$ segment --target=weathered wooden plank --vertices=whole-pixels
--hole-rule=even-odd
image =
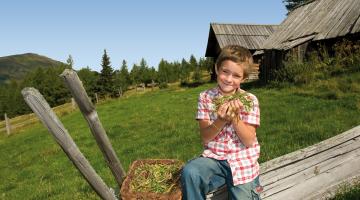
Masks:
[[[351,156],[355,153],[353,152],[360,149],[360,142],[356,142],[342,148],[332,149],[328,151],[322,152],[309,158],[305,158],[295,163],[290,165],[286,165],[283,167],[269,173],[262,173],[262,182],[264,186],[269,185],[272,187],[276,187],[286,181],[290,176],[296,180],[296,181],[300,180],[304,177],[304,173],[308,168],[312,171],[316,171],[315,168],[319,171],[329,167],[343,161],[343,159],[347,159],[347,153]],[[327,162],[331,161],[331,163]]]
[[[305,199],[314,196],[318,196],[320,191],[330,190],[336,188],[335,186],[340,184],[345,180],[360,175],[360,164],[358,163],[360,156],[360,125],[339,135],[312,146],[283,156],[267,162],[261,165],[261,173],[260,180],[264,187],[264,191],[262,195],[263,199],[281,199],[290,194],[290,199]],[[348,170],[343,173],[337,173],[344,170]],[[322,183],[311,184],[317,181]],[[304,191],[302,188],[308,186]],[[352,169],[348,169],[351,165]]]
[[[32,88],[25,88],[22,90],[22,94],[26,102],[53,136],[57,142],[69,158],[84,177],[97,194],[102,198],[108,200],[114,200],[117,198],[115,196],[98,175],[92,167],[88,161],[81,152],[61,122],[40,93],[36,89]]]
[[[328,195],[334,194],[333,191],[329,191],[329,188],[333,189],[333,187],[342,183],[347,179],[355,177],[359,177],[360,173],[360,151],[356,152],[355,156],[350,156],[341,163],[331,168],[326,169],[318,174],[312,172],[313,176],[306,177],[303,181],[299,181],[295,184],[284,187],[276,193],[269,194],[266,190],[262,195],[263,199],[292,199],[296,200],[311,199],[322,194],[325,195],[328,193]],[[330,162],[326,164],[331,164]]]
[[[298,194],[291,198],[296,199],[304,199],[305,197],[295,192],[304,187],[303,183],[309,183],[305,185],[308,187],[305,191],[301,190],[307,196],[311,196],[312,193],[317,192],[321,189],[327,188],[327,185],[332,185],[332,181],[338,182],[349,177],[357,174],[360,175],[360,167],[355,167],[354,166],[360,166],[358,162],[360,157],[360,148],[355,149],[357,150],[351,152],[347,152],[320,162],[315,165],[311,166],[305,166],[301,171],[295,172],[275,182],[264,184],[264,190],[263,197],[269,197],[269,199],[281,199],[283,198],[278,198],[287,194]],[[343,168],[347,168],[348,164],[353,167],[351,170],[347,170],[346,172],[339,174],[338,171],[342,172]],[[323,182],[313,185],[312,183],[310,186],[311,180],[320,180]],[[262,176],[261,180],[266,183],[266,176]],[[280,170],[278,174],[286,171],[286,169]]]
[[[120,187],[126,175],[125,171],[122,166],[107,136],[106,132],[101,123],[95,108],[87,94],[79,78],[74,70],[69,69],[65,69],[61,75],[64,79],[67,86],[71,92],[78,106],[87,122],[96,141],[104,156],[105,160],[107,163],[119,186]]]
[[[352,140],[360,136],[360,126],[358,126],[351,129],[333,137],[311,146],[285,155],[271,160],[266,162],[261,165],[261,171],[269,173],[270,171],[285,165],[287,165],[297,161],[297,160],[302,159],[308,157],[310,157],[315,154],[332,148],[340,143],[344,143],[344,142]]]

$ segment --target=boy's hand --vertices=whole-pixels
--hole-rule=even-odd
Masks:
[[[219,119],[230,122],[235,119],[236,119],[239,114],[241,109],[242,109],[243,105],[240,100],[234,100],[230,101],[221,105],[218,110],[217,115]]]
[[[225,104],[222,104],[219,108],[217,112],[217,116],[220,120],[227,121],[227,122],[231,121],[231,120],[228,114],[229,112],[229,104],[227,103],[223,103]]]
[[[240,100],[236,99],[237,100],[233,100],[227,103],[231,104],[230,105],[232,111],[233,110],[234,118],[237,114],[238,116],[240,112],[243,107],[243,103]]]

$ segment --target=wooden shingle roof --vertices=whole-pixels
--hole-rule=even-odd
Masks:
[[[286,50],[310,40],[315,41],[339,37],[360,32],[360,0],[316,0],[299,7],[292,11],[285,20],[281,23],[279,28],[268,38],[264,44],[264,49],[271,49]]]
[[[210,28],[208,42],[205,57],[215,57],[220,51],[224,46],[229,45],[235,45],[234,44],[242,46],[250,50],[254,50],[262,49],[262,45],[269,35],[273,33],[277,26],[278,25],[256,25],[234,24],[227,24],[211,23]]]

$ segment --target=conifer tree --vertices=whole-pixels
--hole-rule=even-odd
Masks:
[[[70,69],[74,68],[73,67],[74,62],[72,57],[70,54],[66,62]]]
[[[131,83],[131,81],[130,76],[128,70],[127,63],[124,59],[122,62],[122,65],[120,69],[116,74],[116,84],[115,84],[120,91],[121,89],[121,93],[122,92],[126,91],[128,87]]]
[[[114,74],[113,69],[111,66],[110,59],[105,49],[102,58],[102,68],[98,81],[98,91],[100,94],[101,95],[106,95],[106,96],[115,94],[114,93]]]
[[[191,71],[194,71],[196,68],[198,64],[197,65],[197,61],[194,55],[191,55],[190,58],[189,62]]]
[[[190,70],[189,63],[183,58],[181,63],[180,70],[180,80],[181,84],[185,84],[189,83],[190,74]]]

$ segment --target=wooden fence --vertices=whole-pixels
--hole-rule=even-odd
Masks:
[[[9,119],[8,118],[8,123],[6,123],[6,120],[2,121],[0,121],[0,134],[5,134],[9,135],[18,131],[22,129],[39,121],[38,117],[33,113],[29,114],[19,116]],[[73,100],[71,103],[66,103],[62,105],[52,108],[54,111],[58,116],[62,116],[74,111],[76,108],[76,104]],[[6,114],[7,113],[3,114],[6,115]]]

